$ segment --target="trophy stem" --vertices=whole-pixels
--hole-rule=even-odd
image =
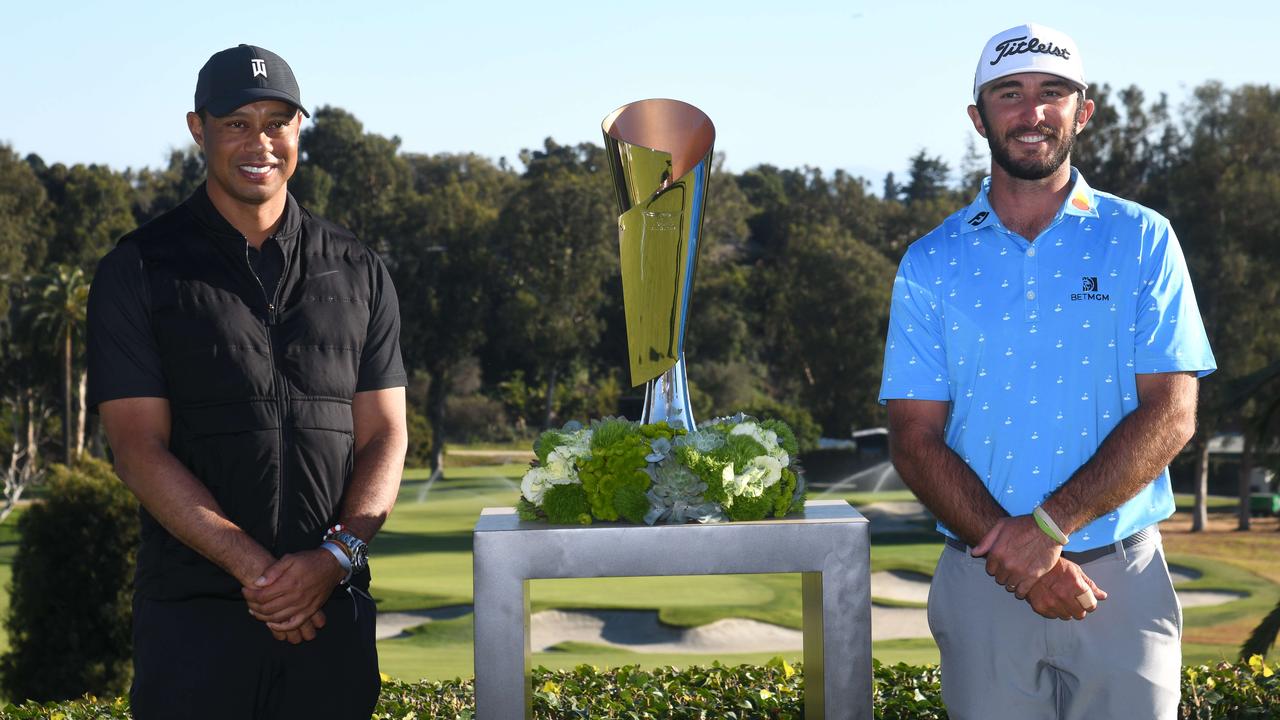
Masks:
[[[646,383],[646,393],[642,422],[646,424],[659,422],[664,420],[673,425],[679,422],[687,430],[692,431],[696,429],[689,399],[688,384],[683,354],[675,365],[661,375]]]

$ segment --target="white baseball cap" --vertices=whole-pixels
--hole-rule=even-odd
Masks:
[[[1013,74],[1024,73],[1045,73],[1061,77],[1082,90],[1087,89],[1081,59],[1075,42],[1064,33],[1042,25],[1031,23],[1014,27],[996,34],[987,43],[978,62],[974,83],[974,101],[977,102],[982,88],[993,81]]]

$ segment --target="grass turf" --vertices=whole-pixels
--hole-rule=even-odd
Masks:
[[[510,463],[498,466],[448,467],[444,478],[423,493],[427,471],[408,471],[394,515],[374,545],[375,567],[374,593],[385,610],[425,608],[470,603],[471,588],[470,534],[481,507],[513,505],[525,464]],[[657,609],[661,620],[671,625],[692,627],[731,617],[748,618],[796,628],[801,626],[801,595],[798,575],[751,575],[532,581],[531,602],[534,611],[551,608]],[[1235,559],[1222,561],[1210,549],[1231,540],[1216,534],[1197,535],[1197,547],[1171,555],[1170,561],[1198,570],[1203,576],[1181,588],[1243,591],[1250,596],[1220,606],[1188,609],[1184,615],[1188,636],[1184,661],[1204,662],[1233,657],[1242,635],[1280,598],[1280,585]],[[395,677],[444,679],[472,673],[471,615],[416,628],[408,637],[378,643],[384,671]],[[550,667],[570,667],[582,663],[604,666],[635,663],[645,666],[705,664],[717,659],[724,663],[761,662],[778,653],[708,655],[635,653],[622,649],[566,642],[550,652],[535,654],[532,662]],[[942,545],[930,530],[872,541],[872,571],[897,569],[931,574]],[[937,648],[929,638],[875,642],[872,653],[883,662],[938,662]],[[913,497],[906,490],[886,493],[833,493],[857,506],[876,501],[904,501]],[[1233,498],[1211,498],[1210,509],[1218,514],[1232,511]],[[1280,550],[1280,543],[1261,539],[1258,552]],[[1179,496],[1180,508],[1190,500]]]
[[[482,507],[514,505],[527,462],[511,462],[500,465],[465,465],[449,462],[444,479],[431,483],[427,469],[406,470],[395,511],[373,546],[374,595],[383,611],[431,608],[471,603],[471,531]],[[531,583],[532,608],[608,608],[657,610],[662,621],[676,626],[696,626],[729,617],[749,618],[796,628],[801,624],[799,575],[737,575],[664,578],[623,578],[580,580],[542,580]],[[1193,535],[1165,533],[1170,562],[1200,571],[1202,576],[1180,588],[1233,590],[1251,593],[1248,597],[1219,606],[1188,609],[1185,614],[1184,663],[1200,663],[1233,658],[1240,641],[1280,596],[1280,533],[1211,532]],[[383,672],[401,679],[445,679],[473,674],[470,615],[417,627],[407,637],[378,642]],[[638,663],[643,666],[762,662],[779,653],[721,654],[649,654],[581,643],[563,643],[550,652],[534,654],[533,663],[561,669],[582,663],[600,666]],[[931,530],[872,540],[872,571],[897,569],[931,574],[941,547]],[[872,653],[883,662],[938,662],[937,648],[929,638],[876,642]],[[19,510],[0,527],[0,612],[7,612],[12,559],[16,549]],[[909,490],[883,493],[833,493],[822,497],[840,497],[858,506],[877,501],[912,500]],[[1224,516],[1234,511],[1235,498],[1210,498],[1210,514]],[[1191,497],[1177,497],[1179,512],[1191,508]],[[8,648],[7,636],[0,628],[0,651]],[[782,656],[799,661],[799,652]]]
[[[431,623],[414,629],[407,637],[378,643],[381,671],[399,679],[428,677],[436,681],[474,675],[471,639],[473,617],[469,614],[452,620]],[[730,654],[639,653],[617,648],[576,642],[565,642],[546,652],[532,654],[532,665],[553,668],[571,668],[581,664],[605,667],[635,664],[644,667],[710,665],[714,660],[729,665],[747,663],[763,665],[772,657],[780,656],[792,663],[803,660],[801,651]],[[873,645],[873,656],[887,663],[907,662],[917,664],[938,662],[938,651],[931,639],[879,641]]]

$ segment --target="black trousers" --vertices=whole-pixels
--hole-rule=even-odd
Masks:
[[[133,603],[134,676],[129,696],[135,720],[198,720],[204,718],[223,720],[270,720],[296,718],[369,719],[381,689],[375,643],[375,605],[368,597],[339,588],[325,604],[326,623],[314,640],[296,645],[274,639],[265,624],[249,616],[245,601],[207,598],[178,601],[158,601],[135,596]]]

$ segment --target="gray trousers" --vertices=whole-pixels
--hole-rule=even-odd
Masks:
[[[942,696],[952,720],[1148,720],[1175,720],[1180,686],[1182,612],[1170,578],[1158,535],[1153,539],[1080,566],[1109,597],[1082,621],[1046,619],[1002,588],[985,570],[985,559],[945,546],[932,581],[928,602],[928,623],[941,652]]]

